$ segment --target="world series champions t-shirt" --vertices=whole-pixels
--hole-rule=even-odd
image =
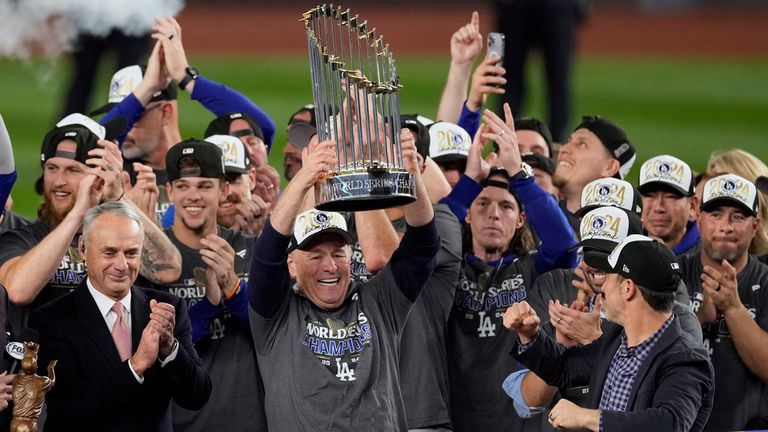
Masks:
[[[206,405],[198,411],[185,410],[174,403],[172,410],[174,429],[188,432],[217,430],[225,425],[228,431],[266,431],[266,423],[263,408],[263,387],[247,319],[247,295],[243,292],[238,294],[241,300],[241,313],[247,322],[241,322],[225,302],[218,316],[211,321],[209,333],[195,343],[195,347],[211,379],[212,393]],[[169,228],[166,234],[179,251],[182,258],[182,274],[176,282],[168,285],[157,285],[152,288],[165,290],[182,298],[191,310],[199,302],[207,302],[204,282],[195,278],[195,269],[203,270],[207,267],[198,251],[181,243]],[[251,251],[255,238],[220,227],[218,235],[232,246],[235,253],[234,270],[238,277],[247,282]]]
[[[77,234],[68,247],[57,268],[41,291],[30,305],[28,310],[32,311],[44,304],[60,297],[75,289],[87,275],[87,269],[84,261],[77,247],[79,236]],[[37,220],[16,230],[6,231],[0,235],[0,267],[12,258],[22,256],[40,243],[52,231],[43,221]]]
[[[519,258],[508,256],[494,263],[486,263],[470,255],[465,257],[460,278],[448,324],[447,340],[453,426],[456,431],[491,431],[536,430],[538,419],[523,420],[515,414],[512,399],[507,396],[501,386],[506,376],[524,367],[507,355],[516,340],[516,334],[503,327],[503,314],[510,305],[528,298],[530,288],[538,275],[535,266],[535,255],[530,254]]]
[[[715,393],[713,409],[705,429],[715,431],[746,429],[751,422],[759,421],[768,422],[768,385],[750,371],[741,358],[733,342],[730,331],[722,313],[718,313],[715,321],[703,327],[704,343],[708,349],[715,371]],[[750,315],[763,331],[768,331],[768,268],[750,255],[747,265],[737,276],[737,283],[740,300]],[[691,298],[691,306],[695,313],[702,307],[704,298],[701,276],[703,269],[699,254],[678,256],[685,283],[688,287]]]

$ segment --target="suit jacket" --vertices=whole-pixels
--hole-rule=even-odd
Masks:
[[[706,348],[681,329],[677,316],[653,347],[649,355],[639,369],[630,394],[626,412],[604,411],[602,415],[603,429],[607,431],[702,431],[711,411],[714,393],[714,372]],[[566,349],[542,331],[525,352],[518,354],[519,340],[515,344],[511,354],[550,385],[562,388],[590,385],[590,399],[587,408],[598,408],[605,380],[612,360],[619,346],[622,327],[614,325],[605,331],[601,337],[591,344],[579,348]]]
[[[129,368],[128,361],[121,361],[110,331],[86,285],[82,283],[77,289],[35,311],[30,318],[30,326],[40,333],[40,345],[39,358],[40,374],[44,374],[50,360],[57,359],[56,384],[46,397],[47,409],[46,432],[77,430],[84,431],[172,431],[171,412],[171,399],[186,409],[199,409],[206,403],[211,391],[210,377],[202,367],[191,339],[191,328],[185,303],[173,294],[132,286],[131,291],[131,324],[133,353],[138,346],[143,331],[149,321],[150,299],[168,303],[175,307],[176,314],[175,337],[180,342],[176,358],[161,368],[158,360],[144,375],[144,382],[140,385]]]

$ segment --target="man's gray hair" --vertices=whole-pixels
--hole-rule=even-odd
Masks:
[[[127,203],[122,201],[109,201],[89,209],[86,213],[84,219],[82,233],[83,238],[87,241],[91,226],[96,219],[105,214],[110,214],[130,219],[136,223],[143,235],[144,229],[144,225],[139,210]]]

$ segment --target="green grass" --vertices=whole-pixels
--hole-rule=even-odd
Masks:
[[[768,160],[768,65],[767,60],[623,58],[590,58],[580,60],[574,72],[574,100],[572,125],[577,124],[580,114],[600,114],[612,119],[622,126],[639,149],[638,162],[628,180],[636,181],[637,168],[646,158],[667,152],[686,160],[695,169],[702,169],[710,153],[714,150],[739,147],[753,153],[764,161]],[[0,61],[0,110],[10,130],[20,178],[14,190],[15,209],[28,216],[34,215],[39,198],[33,191],[33,183],[40,173],[38,152],[43,135],[58,119],[64,85],[69,79],[65,61],[46,61],[34,60],[27,63]],[[281,166],[281,144],[285,138],[284,127],[290,114],[312,99],[307,60],[303,57],[260,56],[241,57],[194,57],[193,62],[203,74],[243,92],[269,113],[278,125],[278,131],[270,161],[276,168]],[[433,118],[447,71],[447,59],[436,57],[403,58],[398,63],[403,89],[401,96],[401,112],[420,112]],[[182,96],[180,102],[182,136],[200,136],[213,116],[198,104]],[[530,68],[528,114],[542,117],[544,94],[541,65],[535,61]],[[104,67],[91,105],[96,106],[105,99],[110,72]]]

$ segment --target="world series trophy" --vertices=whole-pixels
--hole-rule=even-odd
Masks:
[[[336,144],[337,168],[323,177],[315,188],[316,208],[325,211],[363,211],[404,205],[415,200],[414,184],[411,175],[405,170],[400,139],[399,84],[394,56],[382,37],[357,15],[353,16],[348,8],[324,4],[305,12],[302,19],[306,27],[318,137],[320,141],[333,140]]]

